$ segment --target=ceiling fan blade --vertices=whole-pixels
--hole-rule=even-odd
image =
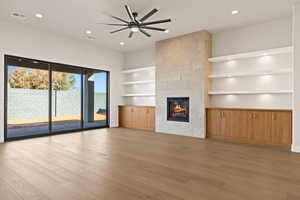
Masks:
[[[111,15],[109,16],[112,17],[114,19],[118,20],[127,24],[129,23],[129,22],[118,17]]]
[[[148,37],[151,37],[151,35],[146,32],[146,31],[141,28],[140,30],[139,28],[140,32],[141,32]]]
[[[128,37],[131,38],[133,36],[134,32],[130,31],[132,32],[130,32]]]
[[[121,31],[128,29],[128,27],[124,27],[126,28],[123,28],[110,32],[111,34]]]
[[[158,11],[159,10],[155,8],[155,9],[152,10],[142,18],[139,20],[142,22],[146,20]]]
[[[149,22],[141,23],[140,26],[145,26],[149,25],[156,24],[164,23],[171,22],[171,19],[166,19],[164,20],[153,21]]]
[[[116,26],[129,26],[126,24],[117,24],[103,23],[96,23],[99,24],[105,25]]]
[[[125,5],[125,10],[126,8],[127,14],[128,14],[131,21],[134,21],[134,17],[130,8],[128,5]]]
[[[153,30],[160,31],[166,31],[166,29],[154,27],[144,26],[140,28]]]

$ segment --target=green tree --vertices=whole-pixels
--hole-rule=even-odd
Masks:
[[[30,70],[26,70],[22,67],[18,67],[15,71],[11,71],[10,74],[9,79],[9,83],[11,88],[37,89],[48,89],[48,71],[44,70],[34,69]],[[52,77],[52,89],[57,90],[67,90],[73,88],[74,88],[76,81],[75,77],[71,74],[62,72],[53,72]]]

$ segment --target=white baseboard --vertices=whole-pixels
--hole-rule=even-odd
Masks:
[[[292,145],[292,150],[291,148],[292,152],[300,153],[300,146],[298,146]]]

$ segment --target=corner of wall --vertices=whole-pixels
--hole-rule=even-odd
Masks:
[[[297,146],[293,144],[291,150],[292,152],[296,153],[300,153],[300,146]]]

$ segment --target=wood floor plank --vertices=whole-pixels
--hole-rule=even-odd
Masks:
[[[164,200],[168,199],[177,200],[213,200],[217,199],[224,200],[251,200],[255,199],[274,200],[293,200],[300,196],[300,155],[280,148],[267,148],[248,145],[235,144],[212,140],[202,140],[194,138],[148,132],[144,131],[118,128],[88,131],[10,142],[0,145],[0,199],[45,200],[59,199],[90,200],[102,199],[109,200]]]

